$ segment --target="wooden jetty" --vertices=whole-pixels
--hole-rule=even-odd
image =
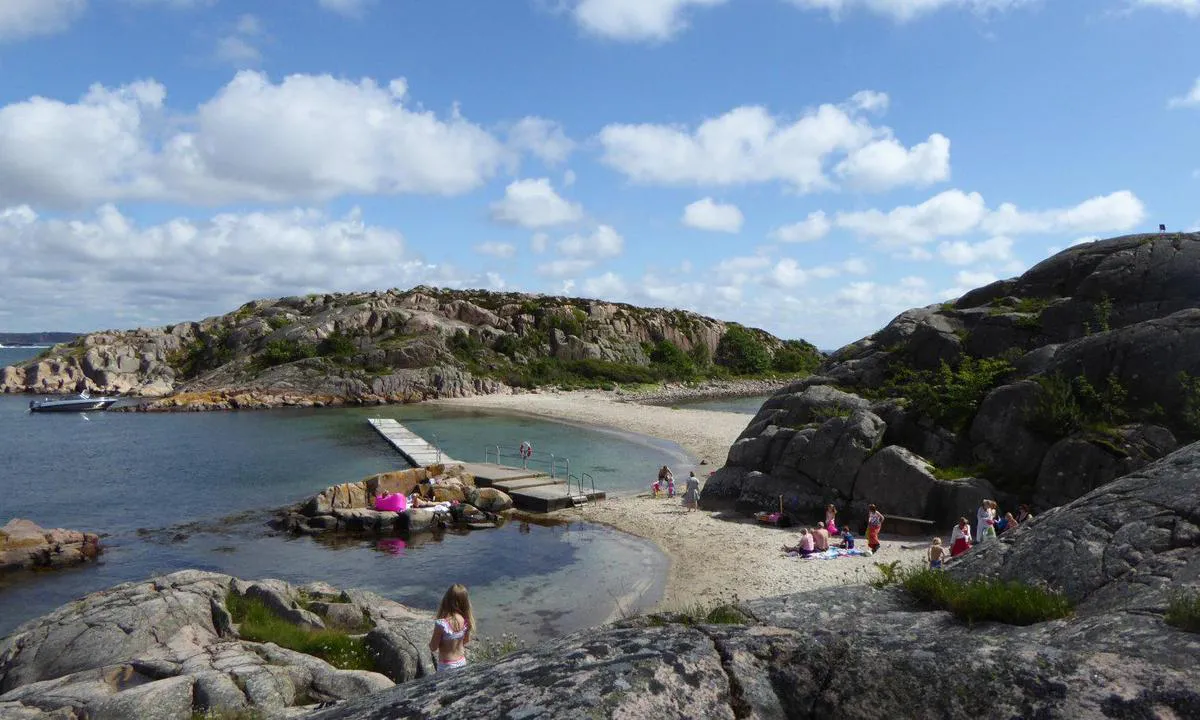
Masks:
[[[447,456],[437,447],[411,431],[394,419],[369,419],[370,425],[414,467],[423,467],[434,464],[458,462]]]
[[[415,468],[437,463],[461,464],[475,479],[476,486],[497,488],[509,495],[518,509],[545,513],[605,498],[605,493],[592,488],[572,487],[573,483],[538,471],[486,462],[470,463],[451,459],[438,448],[406,428],[397,421],[389,419],[369,419],[370,424]]]

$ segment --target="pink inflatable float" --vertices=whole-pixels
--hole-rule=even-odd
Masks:
[[[375,501],[375,509],[381,511],[402,512],[407,509],[407,498],[402,494],[389,494],[389,495],[377,497]]]

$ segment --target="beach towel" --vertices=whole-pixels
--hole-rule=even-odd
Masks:
[[[831,560],[843,557],[865,557],[870,556],[869,552],[858,549],[831,548],[823,552],[817,552],[810,555],[805,559]],[[788,553],[791,555],[799,555],[799,553]]]

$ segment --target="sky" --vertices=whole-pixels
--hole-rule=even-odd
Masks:
[[[691,310],[834,348],[871,333],[907,308],[945,301],[996,279],[1015,276],[1056,251],[1102,236],[1200,226],[1200,0],[263,0],[0,0],[0,331],[80,331],[162,325],[227,313],[248,300],[321,292],[436,286],[559,294]]]

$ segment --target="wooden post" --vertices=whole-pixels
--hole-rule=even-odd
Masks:
[[[779,495],[779,512],[781,517],[782,517],[784,508],[783,497],[783,495]]]

